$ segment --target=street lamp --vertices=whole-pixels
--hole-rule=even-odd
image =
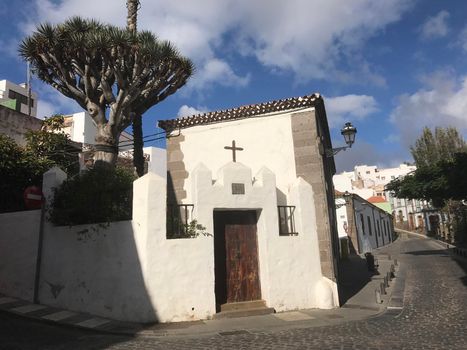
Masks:
[[[326,156],[328,157],[332,157],[342,150],[346,150],[347,148],[351,148],[352,144],[355,142],[355,138],[357,131],[357,129],[349,122],[347,122],[341,130],[341,134],[343,135],[345,142],[348,145],[346,146],[329,149],[326,149]]]

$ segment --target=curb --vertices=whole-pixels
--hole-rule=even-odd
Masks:
[[[428,239],[438,244],[447,249],[452,249],[452,252],[462,258],[466,258],[467,260],[467,249],[465,248],[460,248],[450,243],[445,242],[437,239],[436,238],[413,232],[400,229],[394,229],[396,230],[401,232],[401,233],[413,235],[417,236],[421,238]]]
[[[6,313],[44,323],[65,327],[115,335],[137,337],[160,337],[183,336],[191,336],[196,334],[191,332],[181,332],[177,334],[171,334],[170,329],[179,329],[175,323],[171,326],[151,329],[151,325],[118,321],[83,313],[66,310],[33,303],[19,299],[0,294],[0,312]],[[405,284],[405,271],[403,276],[399,271],[403,270],[399,264],[396,277],[393,279],[394,283],[390,288],[390,294],[388,293],[385,306],[380,304],[380,310],[374,314],[361,317],[363,318],[343,320],[343,323],[358,321],[380,317],[386,314],[392,315],[394,310],[401,311],[403,304],[403,295]],[[226,329],[213,331],[212,332],[206,327],[206,334],[221,334],[235,329],[227,326]],[[277,325],[278,328],[284,327],[288,327],[287,322],[282,325]],[[306,310],[296,310],[291,312],[300,312]],[[381,257],[390,254],[381,253]],[[315,327],[313,324],[307,326]],[[345,308],[344,304],[341,308]]]
[[[122,335],[135,336],[143,329],[143,325],[134,323],[117,321],[88,314],[71,311],[50,307],[44,305],[31,303],[17,298],[10,297],[0,294],[0,312],[12,314],[21,317],[45,323],[50,324],[102,333],[117,335]]]
[[[399,266],[398,273],[395,279],[395,283],[393,287],[392,293],[388,304],[387,309],[390,313],[395,315],[396,317],[403,311],[404,305],[404,296],[406,280],[406,269]]]

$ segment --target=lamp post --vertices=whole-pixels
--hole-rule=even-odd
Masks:
[[[347,122],[341,130],[341,135],[343,135],[345,142],[348,145],[346,146],[329,149],[326,149],[326,157],[332,157],[342,150],[346,150],[347,148],[351,148],[353,143],[355,142],[355,138],[357,131],[357,129],[349,122]]]

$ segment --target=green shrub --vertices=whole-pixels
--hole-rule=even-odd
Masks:
[[[109,167],[98,167],[67,180],[61,186],[55,190],[54,199],[50,213],[50,220],[57,225],[75,225],[118,221],[131,219],[132,215],[132,197],[133,191],[132,187],[135,177],[127,169],[119,168],[113,169]]]
[[[29,186],[34,185],[41,187],[42,175],[48,168],[46,164],[38,157],[36,157],[32,154],[27,152],[8,136],[0,134],[0,212],[7,212],[25,210],[25,206],[23,196],[24,189]]]

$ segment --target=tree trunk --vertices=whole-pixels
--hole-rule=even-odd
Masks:
[[[127,18],[127,29],[133,32],[137,32],[137,13],[139,4],[139,0],[127,0],[127,11],[128,9]]]
[[[144,176],[144,159],[143,148],[144,144],[143,140],[142,119],[142,115],[135,115],[133,119],[133,139],[134,143],[133,150],[133,164],[139,177]],[[135,33],[136,33],[137,29],[137,13],[139,5],[139,0],[127,0],[127,7],[128,11],[127,18],[127,29]]]
[[[118,134],[112,131],[111,127],[107,124],[103,125],[97,125],[97,134],[95,138],[96,142],[95,146],[94,159],[94,167],[110,166],[113,168],[115,167],[118,156]]]
[[[133,119],[133,140],[134,144],[133,157],[133,165],[135,166],[137,175],[140,177],[144,175],[144,162],[143,143],[142,120],[142,115],[136,115]]]

